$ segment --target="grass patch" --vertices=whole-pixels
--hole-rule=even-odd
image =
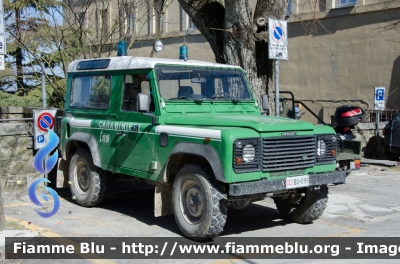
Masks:
[[[25,227],[20,224],[19,222],[13,221],[8,221],[7,220],[5,229],[8,230],[25,230]]]

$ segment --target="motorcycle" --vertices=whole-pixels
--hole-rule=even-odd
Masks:
[[[333,129],[337,132],[338,144],[337,149],[339,154],[337,160],[337,169],[347,171],[346,174],[349,175],[352,170],[356,170],[360,169],[361,145],[352,131],[357,124],[361,122],[365,115],[365,113],[363,109],[357,106],[347,106],[341,106],[336,109],[334,117],[336,125]]]

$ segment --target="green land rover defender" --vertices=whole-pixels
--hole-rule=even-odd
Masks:
[[[103,198],[107,180],[122,179],[155,184],[155,216],[174,214],[178,225],[184,235],[195,240],[205,240],[217,236],[223,229],[226,222],[228,207],[242,208],[253,202],[269,197],[275,200],[277,208],[285,218],[300,223],[309,223],[321,216],[327,204],[328,184],[344,182],[346,172],[336,171],[336,132],[330,127],[301,121],[263,115],[243,70],[239,67],[206,62],[122,56],[117,57],[74,61],[69,67],[64,117],[62,121],[61,140],[62,158],[69,164],[68,181],[75,200],[78,204],[88,207],[99,204]]]

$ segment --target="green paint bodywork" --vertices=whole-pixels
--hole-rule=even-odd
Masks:
[[[243,173],[235,173],[233,166],[233,147],[236,139],[255,138],[282,137],[282,132],[293,131],[299,136],[326,134],[335,135],[335,131],[329,126],[317,125],[302,121],[261,115],[259,107],[254,99],[240,102],[205,100],[201,103],[188,100],[165,100],[161,98],[153,69],[147,69],[143,70],[109,71],[94,71],[68,74],[68,78],[65,108],[65,113],[78,121],[85,121],[91,125],[84,126],[72,125],[68,117],[64,117],[62,121],[61,147],[64,159],[71,154],[65,153],[68,140],[74,133],[81,132],[89,134],[96,140],[102,169],[159,182],[164,182],[164,174],[168,160],[172,151],[177,144],[185,142],[211,146],[218,153],[226,183],[234,183],[267,179],[276,179],[313,173],[331,172],[335,170],[335,162],[299,170],[275,172],[264,172],[260,171]],[[111,90],[109,108],[104,110],[74,108],[70,106],[72,79],[76,76],[89,74],[106,74],[111,75]],[[122,93],[124,75],[129,73],[148,74],[153,93],[157,125],[152,124],[152,118],[137,112],[121,111]],[[206,142],[205,137],[193,136],[169,135],[167,147],[160,147],[160,135],[156,130],[159,125],[175,126],[188,128],[218,130],[222,131],[220,139],[212,138],[210,142]],[[157,167],[153,167],[156,161]]]

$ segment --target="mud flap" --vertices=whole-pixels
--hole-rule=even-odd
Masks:
[[[61,158],[59,158],[57,164],[56,188],[62,188],[69,187],[68,180],[69,176],[68,169],[69,171],[69,166],[68,162]]]
[[[155,217],[165,216],[168,215],[173,214],[172,199],[172,185],[168,183],[164,183],[162,184],[158,184],[156,188],[155,189],[154,210]]]

